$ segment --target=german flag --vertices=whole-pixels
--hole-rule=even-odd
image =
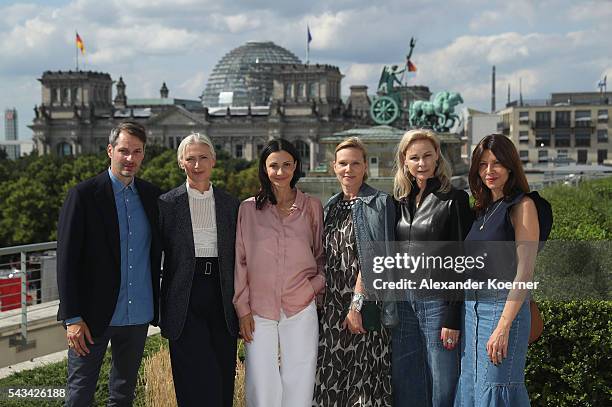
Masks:
[[[417,71],[417,67],[409,60],[407,60],[407,64],[408,72],[415,72]]]
[[[84,43],[77,31],[76,36],[76,44],[77,46],[80,50],[83,55],[84,55],[85,51]]]

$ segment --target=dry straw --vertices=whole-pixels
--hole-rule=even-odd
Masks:
[[[173,407],[177,406],[174,390],[169,352],[166,347],[161,346],[159,351],[144,360],[144,381],[146,405],[149,407]],[[243,363],[237,359],[237,364],[233,407],[246,407],[245,398],[244,378],[245,372]]]

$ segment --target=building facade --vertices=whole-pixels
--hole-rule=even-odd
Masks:
[[[110,130],[123,120],[132,120],[143,124],[147,130],[150,143],[176,148],[182,139],[192,132],[200,132],[210,137],[217,150],[225,150],[233,157],[255,160],[268,140],[282,137],[294,143],[304,164],[304,171],[314,171],[328,162],[325,147],[333,137],[348,129],[364,128],[373,124],[370,117],[371,99],[366,85],[350,86],[350,96],[344,101],[341,96],[342,74],[337,67],[324,64],[304,64],[291,52],[271,42],[249,42],[232,50],[222,57],[213,70],[199,100],[171,98],[167,84],[163,83],[159,91],[159,98],[140,99],[129,97],[128,86],[121,77],[115,82],[108,73],[84,71],[47,71],[40,77],[42,100],[35,108],[35,118],[30,126],[33,132],[33,140],[39,153],[65,155],[100,152],[106,149]],[[412,100],[429,100],[431,93],[427,86],[401,86],[399,90],[407,105]],[[408,118],[406,113],[396,124],[404,129],[408,126]],[[384,166],[380,166],[380,176],[384,176]],[[376,163],[370,163],[370,167],[375,171]]]
[[[565,164],[569,163],[584,164],[610,164],[609,152],[612,148],[608,134],[612,129],[609,117],[612,112],[611,98],[612,93],[582,92],[580,93],[553,93],[548,100],[513,102],[508,104],[506,108],[497,112],[499,117],[497,130],[511,139],[517,147],[522,161],[529,166],[547,164]]]
[[[467,160],[471,160],[472,153],[474,149],[483,138],[488,135],[497,132],[497,124],[499,120],[499,116],[495,113],[488,113],[468,108],[465,129],[466,144],[465,145],[465,154],[462,153],[462,156],[465,156]]]
[[[285,57],[292,63],[284,63],[280,56],[282,48],[269,43],[248,43],[227,54],[215,67],[212,85],[206,87],[201,100],[176,99],[169,97],[169,90],[165,82],[160,89],[160,97],[151,99],[133,99],[128,97],[127,85],[121,77],[116,83],[115,98],[112,94],[113,81],[109,73],[48,71],[41,76],[42,98],[40,105],[35,107],[35,119],[30,126],[38,153],[65,155],[99,152],[107,147],[109,131],[121,121],[129,119],[142,123],[147,129],[150,142],[176,149],[181,139],[192,132],[200,132],[209,136],[217,149],[225,150],[235,157],[254,160],[269,139],[283,137],[295,143],[307,170],[315,168],[323,159],[324,154],[318,147],[321,138],[355,126],[369,124],[370,118],[363,113],[369,108],[366,87],[358,87],[346,105],[340,97],[342,75],[336,66],[316,64],[302,64],[287,50]],[[359,106],[358,110],[352,106],[351,99]],[[213,106],[207,106],[205,101],[212,101]],[[242,81],[237,79],[236,73],[242,75]],[[221,81],[232,86],[220,86]],[[267,54],[275,56],[266,59]]]
[[[18,114],[16,108],[6,109],[4,116],[5,141],[10,142],[16,142],[18,138]],[[8,159],[16,159],[21,155],[20,148],[19,144],[13,143],[4,143],[1,148],[6,152]]]

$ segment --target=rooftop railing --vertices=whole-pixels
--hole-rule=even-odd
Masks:
[[[55,265],[55,253],[47,253],[57,248],[57,242],[47,242],[27,245],[0,248],[0,324],[7,322],[9,318],[14,319],[18,308],[20,316],[20,333],[10,338],[10,346],[15,346],[22,351],[35,345],[28,341],[28,306],[32,305],[53,302],[48,307],[56,307],[57,303],[51,301],[58,300]]]

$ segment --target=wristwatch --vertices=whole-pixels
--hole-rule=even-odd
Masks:
[[[359,312],[361,311],[363,304],[363,302],[366,296],[362,293],[354,293],[351,303],[349,307],[349,310],[353,310]]]

